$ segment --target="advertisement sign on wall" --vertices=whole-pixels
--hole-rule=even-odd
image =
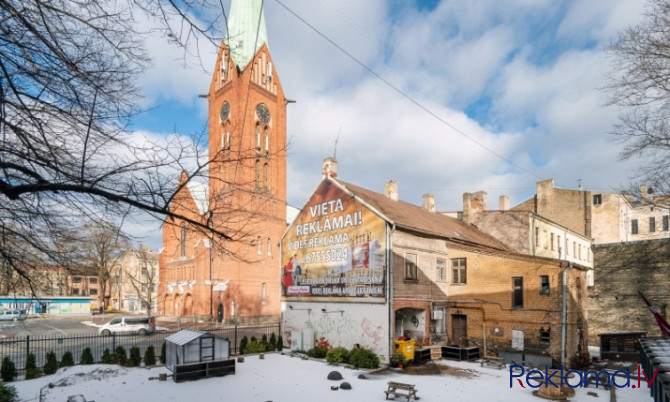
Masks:
[[[324,180],[294,222],[282,241],[282,276],[281,281],[284,300],[298,299],[308,301],[335,301],[361,301],[384,302],[386,293],[386,225],[384,221],[329,180]]]

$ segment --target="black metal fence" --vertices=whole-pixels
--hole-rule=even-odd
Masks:
[[[123,346],[127,354],[132,346],[139,348],[142,357],[149,346],[153,346],[158,361],[165,338],[179,331],[175,330],[160,331],[147,335],[141,335],[136,333],[124,334],[114,334],[107,336],[94,334],[52,335],[17,337],[0,339],[0,358],[9,357],[14,363],[20,374],[25,374],[26,357],[31,353],[35,355],[37,368],[44,366],[47,352],[54,352],[58,360],[61,361],[63,354],[68,351],[72,353],[75,364],[79,363],[84,348],[90,348],[95,362],[99,362],[105,349],[109,350],[113,354],[118,346]],[[232,325],[198,329],[229,340],[231,356],[238,354],[241,339],[246,336],[250,340],[252,336],[260,341],[264,334],[269,340],[274,332],[276,338],[280,333],[280,323],[248,326]]]

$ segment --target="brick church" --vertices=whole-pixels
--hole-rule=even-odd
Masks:
[[[159,315],[215,320],[219,322],[259,322],[276,321],[280,313],[278,243],[287,226],[286,179],[286,99],[270,54],[261,0],[232,0],[227,36],[221,43],[207,97],[209,104],[208,128],[209,132],[209,159],[207,180],[203,182],[192,172],[182,172],[177,193],[171,205],[171,210],[194,221],[214,228],[228,237],[213,235],[184,221],[168,218],[163,225],[163,250],[160,263]]]

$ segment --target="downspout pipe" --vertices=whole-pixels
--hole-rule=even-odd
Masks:
[[[561,365],[564,366],[565,365],[566,351],[566,343],[567,321],[567,271],[572,268],[572,262],[569,262],[567,267],[562,271],[562,312],[561,343]]]
[[[389,332],[389,362],[391,356],[395,351],[394,347],[395,331],[394,310],[395,312],[394,303],[394,294],[393,290],[394,286],[393,253],[393,234],[396,228],[394,222],[391,226],[387,224],[387,267],[387,290],[389,310],[388,314]]]

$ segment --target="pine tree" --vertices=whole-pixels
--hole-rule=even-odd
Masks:
[[[5,382],[11,382],[17,377],[18,373],[15,366],[14,362],[7,356],[2,361],[0,368],[0,378]]]

